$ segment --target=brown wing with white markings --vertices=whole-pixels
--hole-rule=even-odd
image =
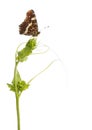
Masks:
[[[39,36],[37,35],[41,32],[38,31],[38,26],[36,18],[36,16],[33,10],[29,10],[26,14],[26,18],[25,19],[19,26],[19,33],[22,34],[30,36],[30,35],[35,36]]]

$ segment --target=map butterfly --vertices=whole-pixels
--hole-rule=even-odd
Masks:
[[[38,31],[38,26],[36,16],[34,11],[33,10],[29,10],[26,14],[26,18],[24,20],[19,26],[19,33],[22,34],[30,36],[39,36],[37,35],[41,32]]]

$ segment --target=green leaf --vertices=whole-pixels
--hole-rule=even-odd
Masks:
[[[18,91],[22,92],[23,91],[27,89],[28,89],[29,85],[30,84],[28,84],[23,80],[19,82],[18,81],[17,89],[18,87]]]
[[[22,50],[18,52],[18,55],[16,59],[17,61],[22,62],[28,59],[27,58],[31,53],[32,55],[32,51],[36,48],[36,39],[32,38],[34,39],[31,39],[27,42],[25,46]]]
[[[8,84],[7,82],[7,84],[11,91],[15,92],[15,86],[14,88],[13,84]]]
[[[36,47],[36,39],[32,38],[34,39],[30,39],[27,43],[26,46],[30,48],[32,50],[34,50]]]
[[[15,77],[14,77],[11,84],[7,83],[7,84],[11,91],[15,92]],[[21,78],[19,73],[17,69],[16,73],[16,77],[17,81],[16,79],[16,84],[18,84],[18,82],[21,82]]]
[[[19,82],[18,81],[17,88],[19,94],[25,90],[28,89],[29,85],[30,84],[28,84],[23,80]],[[14,83],[10,84],[7,83],[7,84],[11,91],[15,92],[15,86],[12,84]]]
[[[16,80],[17,83],[16,84],[21,81],[21,78],[19,73],[17,69],[16,76],[17,82]],[[15,84],[15,77],[14,77],[12,82],[13,84],[14,86]]]
[[[19,95],[25,90],[28,89],[29,85],[30,84],[26,83],[23,79],[22,81],[19,73],[17,69],[16,77],[17,81],[16,79],[17,90]],[[15,92],[16,91],[15,86],[15,78],[13,78],[13,80],[11,84],[7,83],[7,84],[11,91]]]

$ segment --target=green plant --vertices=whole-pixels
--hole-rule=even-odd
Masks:
[[[23,91],[29,88],[30,84],[30,82],[43,72],[52,64],[53,64],[55,60],[54,60],[45,68],[37,74],[27,82],[22,79],[19,72],[18,67],[19,63],[22,62],[26,61],[27,60],[29,55],[32,55],[33,50],[37,48],[37,39],[35,38],[31,38],[33,39],[29,39],[24,48],[19,51],[20,50],[18,50],[21,45],[21,44],[19,45],[15,53],[15,63],[14,74],[13,79],[11,83],[7,83],[7,84],[11,91],[13,91],[15,93],[16,101],[16,106],[17,118],[18,130],[20,130],[20,116],[19,101],[20,97]],[[36,53],[39,54],[41,53]]]

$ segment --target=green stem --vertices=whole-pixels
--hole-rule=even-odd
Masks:
[[[19,97],[16,93],[16,105],[17,117],[17,122],[18,130],[20,130],[20,117],[19,104]]]
[[[16,50],[15,57],[15,63],[14,76],[15,88],[15,92],[16,102],[16,106],[17,118],[17,122],[18,130],[20,130],[20,117],[19,104],[19,97],[20,97],[18,92],[17,83],[17,70],[18,62],[16,62],[17,51]]]
[[[19,96],[17,86],[17,64],[15,64],[14,76],[15,80],[15,91],[16,89],[15,93],[16,101],[16,106],[17,118],[17,122],[18,130],[20,130],[20,117],[19,104]]]

